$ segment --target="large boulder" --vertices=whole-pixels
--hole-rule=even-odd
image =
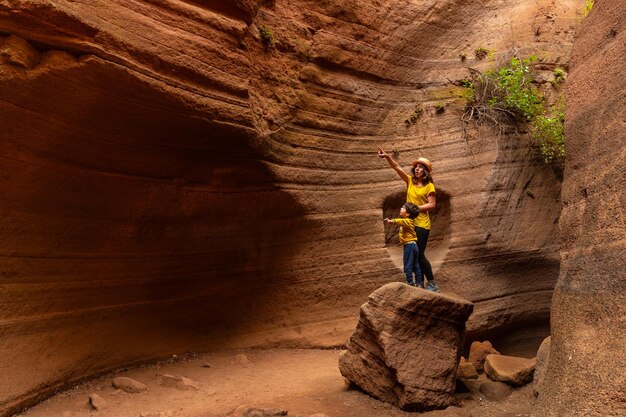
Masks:
[[[408,410],[424,410],[444,408],[450,405],[455,388],[456,372],[464,337],[465,324],[473,309],[472,303],[454,295],[428,292],[402,283],[389,283],[370,295],[368,302],[361,307],[358,323],[345,352],[339,357],[339,367],[342,375],[375,397]]]

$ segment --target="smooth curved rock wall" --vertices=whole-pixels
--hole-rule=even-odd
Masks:
[[[626,339],[626,229],[623,209],[626,203],[625,155],[626,151],[626,107],[624,74],[626,70],[626,10],[622,1],[607,1],[598,2],[585,20],[575,43],[570,74],[566,92],[566,141],[568,154],[565,167],[560,225],[563,242],[560,276],[554,292],[551,317],[551,345],[549,361],[534,416],[626,416]]]
[[[441,287],[477,303],[467,330],[476,334],[547,320],[551,290],[558,272],[557,220],[560,178],[537,157],[525,134],[496,134],[491,130],[470,128],[464,137],[459,119],[463,105],[459,84],[470,67],[485,70],[508,58],[511,49],[540,55],[544,72],[568,62],[571,37],[579,19],[580,1],[546,2],[391,1],[347,3],[331,1],[98,0],[89,2],[11,0],[0,5],[0,89],[2,212],[0,219],[2,271],[0,286],[0,413],[8,413],[78,379],[124,365],[181,352],[228,346],[334,346],[344,344],[355,326],[359,306],[375,288],[402,277],[384,240],[383,210],[392,210],[404,186],[375,154],[376,145],[395,151],[404,167],[421,154],[432,159],[441,203],[429,247]],[[276,48],[264,48],[257,28],[263,24],[274,33]],[[476,61],[472,51],[481,45],[496,51],[493,60]],[[415,124],[404,124],[419,103],[425,111]],[[444,113],[434,112],[439,101],[447,105]]]

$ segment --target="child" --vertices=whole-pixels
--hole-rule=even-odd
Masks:
[[[403,260],[405,277],[409,285],[416,285],[420,288],[424,288],[421,271],[418,263],[419,251],[417,244],[417,238],[414,226],[414,220],[419,214],[419,209],[414,203],[406,202],[400,210],[400,218],[391,219],[385,218],[383,221],[388,224],[392,223],[400,225],[399,239],[401,244],[404,245]],[[415,282],[412,274],[415,274]]]

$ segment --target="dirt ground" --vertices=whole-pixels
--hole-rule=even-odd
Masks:
[[[288,416],[310,416],[316,414],[324,414],[330,417],[405,417],[419,415],[423,416],[524,417],[529,415],[532,401],[532,388],[528,386],[516,390],[505,400],[497,402],[487,400],[478,392],[466,392],[457,394],[457,405],[444,410],[420,414],[403,411],[389,404],[383,403],[346,384],[338,369],[339,350],[309,350],[278,349],[268,350],[227,351],[173,358],[168,361],[122,371],[95,379],[60,393],[18,415],[25,417],[213,417],[241,416],[246,407],[288,410]],[[129,394],[111,386],[112,377],[127,376],[148,386],[145,392]],[[170,386],[163,382],[163,375],[183,376],[192,380],[196,387]],[[107,404],[96,411],[89,403],[89,394],[99,394]]]

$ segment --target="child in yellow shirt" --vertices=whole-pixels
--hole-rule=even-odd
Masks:
[[[419,250],[417,244],[417,236],[415,231],[414,220],[420,213],[419,209],[414,203],[406,202],[400,210],[400,218],[389,219],[385,218],[383,221],[387,224],[398,224],[400,227],[399,236],[400,244],[404,245],[403,258],[404,271],[408,285],[417,286],[424,289],[421,270],[418,262],[419,254]],[[415,275],[415,280],[412,276]]]

